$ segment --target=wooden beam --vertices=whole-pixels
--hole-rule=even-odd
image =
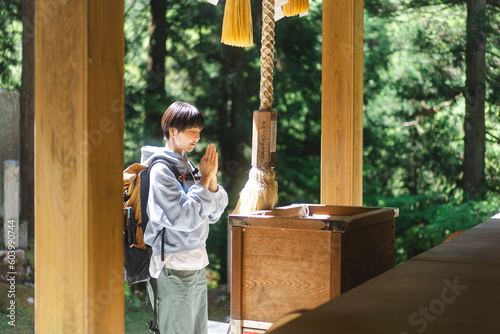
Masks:
[[[363,111],[363,10],[364,4],[363,0],[346,1],[342,0],[323,1],[322,90],[322,148],[321,171],[321,203],[331,205],[362,205]]]
[[[122,210],[123,131],[124,3],[119,0],[97,0],[67,1],[37,0],[35,4],[35,222],[35,266],[37,270],[35,278],[35,328],[37,333],[124,333]]]

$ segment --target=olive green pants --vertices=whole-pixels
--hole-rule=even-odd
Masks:
[[[158,326],[161,334],[208,334],[208,328],[207,280],[206,278],[205,269],[192,271],[181,271],[164,268],[157,280],[157,287],[158,291],[157,298]],[[148,292],[153,305],[154,298],[151,286],[148,281]]]

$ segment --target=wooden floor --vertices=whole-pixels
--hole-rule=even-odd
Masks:
[[[304,314],[296,319],[288,322],[276,329],[272,328],[268,333],[277,334],[301,334],[330,333],[334,334],[381,333],[385,334],[436,333],[442,334],[451,333],[489,333],[496,334],[500,333],[500,215],[495,217],[419,255],[387,272]]]

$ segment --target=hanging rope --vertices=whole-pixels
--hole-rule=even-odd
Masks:
[[[275,26],[274,13],[275,0],[263,0],[262,13],[261,66],[260,97],[260,106],[259,111],[254,111],[254,133],[253,146],[257,143],[256,147],[252,146],[252,167],[249,173],[249,179],[240,193],[240,198],[232,214],[247,214],[259,210],[265,210],[274,208],[278,200],[277,183],[274,178],[275,177],[274,166],[274,159],[276,143],[276,112],[272,111],[273,91],[274,52],[275,36],[274,30]],[[255,151],[259,157],[263,156],[262,162],[258,162],[254,152]]]
[[[273,93],[273,75],[274,63],[275,27],[274,12],[275,0],[263,0],[262,9],[262,17],[263,23],[262,28],[261,51],[261,70],[260,93],[260,106],[259,110],[264,111],[272,111]]]

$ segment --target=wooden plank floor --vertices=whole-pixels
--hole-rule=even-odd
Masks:
[[[496,334],[500,333],[500,219],[491,219],[421,254],[385,273],[353,289],[313,310],[305,312],[302,316],[268,332],[274,334],[302,334],[329,333],[336,334],[381,333],[385,334],[436,333],[442,334],[453,333],[489,333]]]

